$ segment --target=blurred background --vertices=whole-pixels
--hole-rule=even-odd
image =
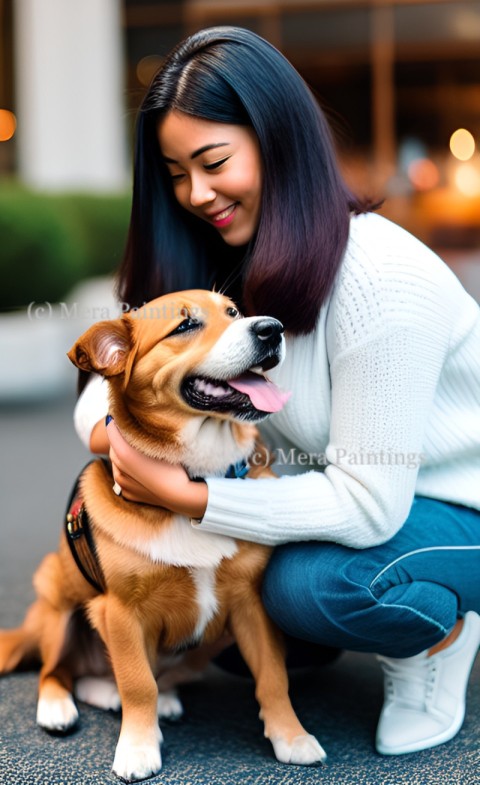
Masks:
[[[74,470],[88,457],[73,431],[71,415],[75,399],[76,372],[64,354],[91,322],[119,315],[112,294],[112,277],[122,257],[130,209],[132,139],[136,112],[151,78],[169,50],[186,35],[207,25],[230,24],[251,28],[282,50],[311,86],[332,124],[345,177],[360,194],[386,199],[380,212],[407,228],[440,253],[475,298],[480,299],[480,2],[461,0],[157,0],[0,0],[0,404],[2,539],[9,521],[13,538],[23,537],[27,523],[43,503],[46,516],[54,501],[60,509]],[[52,498],[52,476],[58,478],[58,497]]]
[[[73,375],[63,352],[90,321],[116,315],[110,295],[111,276],[121,259],[129,214],[132,137],[136,111],[149,82],[168,50],[188,33],[210,25],[233,24],[251,28],[280,48],[309,83],[330,118],[346,178],[358,192],[386,199],[381,211],[420,237],[442,255],[475,297],[480,298],[480,2],[461,0],[146,0],[0,0],[0,361],[0,401],[45,397],[72,384]]]

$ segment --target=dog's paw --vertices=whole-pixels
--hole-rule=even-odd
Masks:
[[[64,733],[72,729],[78,719],[78,711],[72,697],[69,695],[62,698],[39,698],[37,706],[37,724],[49,732]]]
[[[325,762],[327,757],[325,752],[315,737],[309,734],[296,736],[290,744],[284,738],[272,738],[271,740],[277,760],[283,763],[302,765],[311,765]]]
[[[77,680],[74,687],[75,695],[79,700],[95,707],[108,711],[119,711],[121,707],[121,702],[115,680],[108,677],[83,677]]]
[[[160,743],[162,739],[160,728],[156,741],[149,744],[130,740],[129,741],[128,734],[122,734],[117,745],[115,756],[112,769],[114,773],[123,780],[130,782],[146,779],[155,775],[160,771],[162,764],[160,749]]]
[[[169,691],[158,694],[157,705],[157,714],[159,719],[174,721],[179,720],[183,715],[183,706],[174,689]]]

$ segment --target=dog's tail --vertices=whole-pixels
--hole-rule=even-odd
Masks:
[[[0,630],[0,675],[6,674],[23,665],[29,664],[39,659],[40,637],[40,632],[39,625],[40,621],[39,606],[38,600],[29,609],[23,623],[20,627],[10,630]]]
[[[6,674],[22,666],[30,665],[41,660],[42,642],[46,642],[50,649],[52,643],[47,639],[55,634],[54,626],[49,623],[52,616],[62,604],[61,591],[62,587],[60,561],[57,553],[50,553],[44,557],[33,578],[33,584],[38,598],[30,606],[20,627],[10,630],[0,630],[0,674]]]

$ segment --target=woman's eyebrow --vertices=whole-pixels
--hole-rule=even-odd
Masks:
[[[191,161],[203,153],[209,150],[228,145],[228,142],[221,142],[217,143],[210,144],[203,146],[195,151],[190,155]],[[163,156],[163,160],[167,163],[174,164],[179,163],[176,160]]]

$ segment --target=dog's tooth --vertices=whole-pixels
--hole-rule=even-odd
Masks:
[[[213,384],[210,383],[206,385],[206,393],[211,396],[214,397],[219,397],[225,394],[225,392],[224,388],[217,386]]]
[[[227,395],[229,391],[228,387],[217,385],[211,382],[207,382],[206,379],[196,378],[194,384],[197,391],[209,396],[218,398]]]

